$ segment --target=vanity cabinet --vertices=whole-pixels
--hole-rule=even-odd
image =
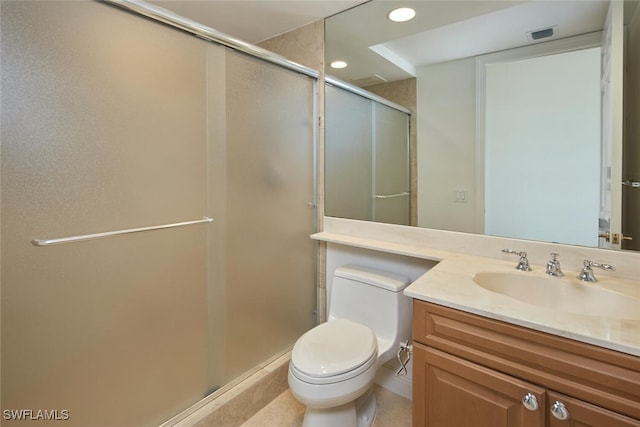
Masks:
[[[414,343],[414,381],[423,383],[424,398],[419,392],[414,400],[414,426],[443,427],[447,426],[500,427],[544,427],[544,415],[541,410],[532,411],[526,410],[521,401],[523,396],[530,395],[530,399],[538,405],[544,405],[546,396],[543,388],[531,384],[436,350]]]
[[[630,355],[544,333],[414,299],[413,348],[413,426],[444,427],[633,427],[640,427],[640,358]]]

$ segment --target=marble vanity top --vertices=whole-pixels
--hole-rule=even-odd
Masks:
[[[485,289],[473,282],[473,275],[478,272],[507,273],[514,276],[536,276],[552,284],[561,278],[548,277],[544,272],[546,266],[532,265],[533,272],[517,271],[514,267],[515,263],[511,262],[466,255],[450,255],[414,282],[405,290],[405,294],[411,297],[548,333],[635,355],[640,357],[640,316],[632,320],[603,317],[596,311],[588,314],[576,314],[526,303]],[[634,298],[640,298],[640,286],[632,281],[601,276],[596,283],[585,284],[572,279],[579,273],[575,271],[564,271],[565,275],[578,290],[582,287],[596,287],[628,295]],[[518,286],[518,282],[514,282],[513,286]]]
[[[381,228],[367,225],[365,230],[346,228],[354,226],[349,222],[344,225],[341,221],[333,230],[315,234],[311,237],[316,240],[437,261],[435,265],[405,289],[405,294],[410,297],[563,337],[634,355],[640,356],[640,316],[630,316],[633,320],[601,316],[597,309],[587,310],[588,314],[576,314],[527,303],[486,289],[474,282],[473,277],[478,271],[513,275],[516,279],[519,275],[542,278],[537,280],[568,280],[573,291],[581,292],[582,287],[594,286],[623,294],[640,300],[640,285],[638,281],[623,277],[616,277],[594,268],[598,282],[590,284],[576,280],[581,259],[594,259],[592,252],[576,252],[563,267],[566,278],[549,277],[545,273],[545,264],[531,262],[532,272],[522,272],[515,269],[518,259],[510,256],[501,259],[460,252],[457,246],[450,250],[435,249],[424,241],[431,236],[422,231],[416,231],[418,240],[406,235],[397,235],[405,228]],[[499,253],[498,248],[512,242],[485,240],[482,245],[493,245],[488,251],[486,246],[481,248],[480,253]],[[534,244],[529,244],[538,259],[546,259],[549,247],[536,248]],[[628,270],[635,258],[615,260]],[[560,253],[566,253],[565,262],[569,256],[569,248],[560,248]],[[528,250],[522,242],[517,242],[522,250]],[[446,236],[451,240],[457,236]],[[439,244],[435,246],[450,248]]]

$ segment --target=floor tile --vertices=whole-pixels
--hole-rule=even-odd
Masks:
[[[244,423],[241,427],[301,427],[303,418],[305,407],[294,398],[288,389]],[[377,414],[373,427],[411,427],[411,401],[404,398],[388,390],[375,385],[374,391],[377,399]]]

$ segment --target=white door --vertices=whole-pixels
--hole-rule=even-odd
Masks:
[[[624,40],[623,1],[613,0],[610,5],[603,35],[602,75],[601,82],[602,104],[601,187],[599,230],[599,247],[620,249],[619,237],[622,232],[621,226],[622,186],[622,153],[623,131],[623,64]]]

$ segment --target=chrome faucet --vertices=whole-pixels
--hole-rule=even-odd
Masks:
[[[558,253],[552,253],[550,254],[552,258],[547,264],[546,267],[546,274],[547,274],[554,277],[563,277],[564,275],[561,269],[560,263],[558,259],[557,259],[559,255]]]
[[[520,252],[509,249],[503,249],[502,252],[507,253],[518,255],[520,258],[518,263],[516,267],[514,267],[518,270],[523,271],[531,271],[527,257],[527,253],[525,252],[520,251]]]
[[[597,267],[609,271],[615,271],[614,267],[608,264],[594,262],[589,260],[584,260],[583,264],[583,268],[581,272],[577,277],[580,280],[588,282],[596,282],[597,280],[593,273],[592,267]]]

